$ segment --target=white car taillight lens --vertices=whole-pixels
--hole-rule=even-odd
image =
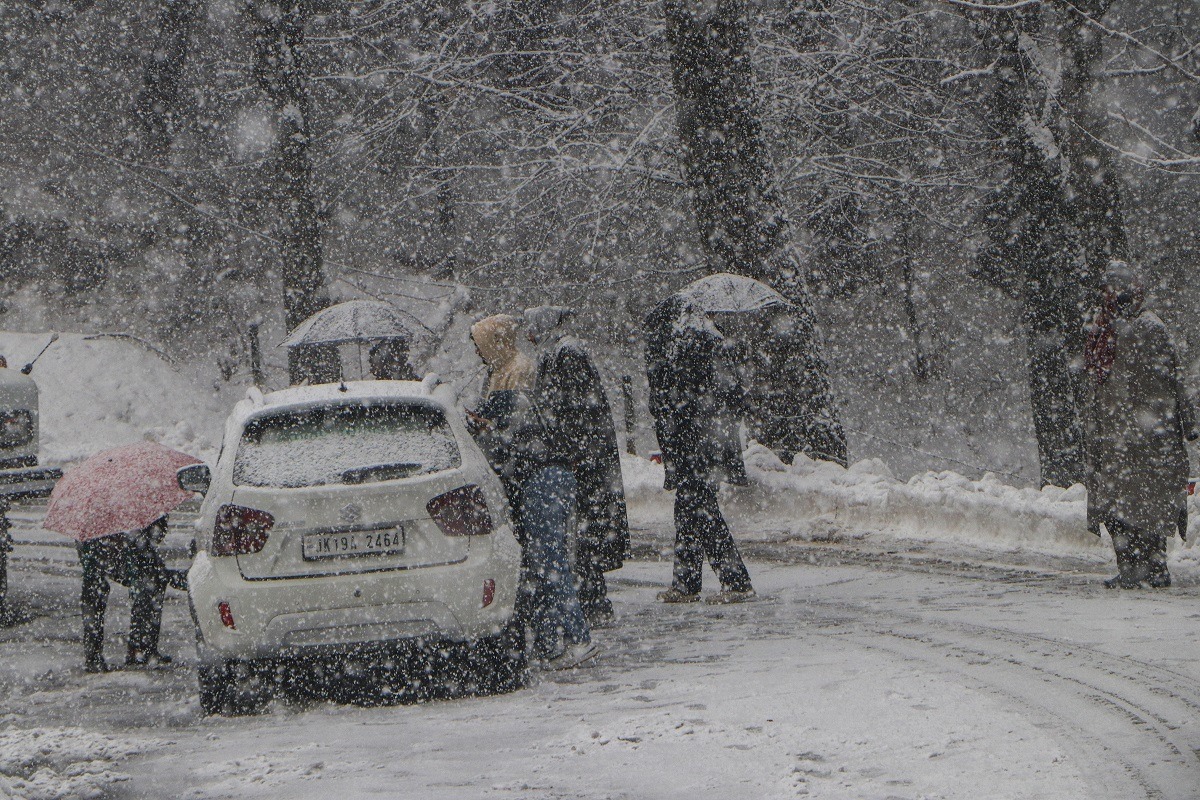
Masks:
[[[427,512],[445,536],[463,536],[486,535],[492,533],[492,520],[482,488],[476,485],[466,485],[437,496],[427,503]]]
[[[231,504],[227,504],[220,507],[217,513],[213,537],[212,554],[216,556],[238,555],[258,553],[263,549],[268,539],[268,533],[274,523],[274,517],[267,512]]]

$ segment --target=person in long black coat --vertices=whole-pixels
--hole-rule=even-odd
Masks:
[[[164,516],[142,530],[119,533],[76,544],[83,575],[81,599],[86,671],[94,673],[109,671],[103,657],[104,619],[111,580],[128,587],[131,601],[131,613],[125,666],[153,666],[170,664],[172,659],[158,651],[164,594],[168,585],[185,592],[187,588],[186,573],[166,567],[158,548],[166,534],[168,519]]]
[[[7,566],[8,554],[12,548],[12,542],[9,530],[9,522],[7,514],[9,509],[7,498],[0,497],[0,625],[6,624],[9,614],[7,606]]]
[[[591,625],[602,624],[613,617],[612,603],[608,598],[604,573],[621,567],[629,547],[629,532],[616,429],[599,372],[582,340],[567,335],[562,324],[571,314],[570,308],[545,306],[526,310],[524,320],[529,341],[540,348],[535,385],[541,408],[559,431],[577,482],[577,530],[575,568],[579,584],[579,599]]]
[[[718,505],[717,490],[722,480],[738,486],[747,484],[738,431],[738,418],[748,411],[748,401],[725,352],[723,337],[704,315],[690,312],[675,296],[661,303],[648,317],[646,354],[651,410],[666,472],[665,489],[675,489],[674,518],[676,533],[672,587],[658,595],[663,602],[695,602],[701,592],[703,560],[706,555],[723,588],[709,602],[738,602],[754,598],[751,580]]]

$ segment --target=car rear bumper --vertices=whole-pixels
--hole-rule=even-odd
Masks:
[[[320,577],[248,581],[242,578],[233,557],[217,558],[199,552],[189,573],[189,595],[199,634],[199,649],[202,662],[302,656],[316,652],[367,644],[401,643],[416,639],[472,640],[496,634],[508,624],[515,606],[519,576],[520,551],[511,535],[498,533],[472,541],[471,555],[461,563],[426,568]],[[485,581],[494,581],[494,598],[486,608],[482,605]],[[222,621],[221,603],[228,607],[227,619]]]
[[[0,469],[0,499],[7,500],[48,496],[63,473],[59,468],[30,468]]]

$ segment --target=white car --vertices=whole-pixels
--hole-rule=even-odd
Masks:
[[[395,654],[436,653],[441,668],[454,670],[469,691],[502,691],[519,686],[525,668],[523,640],[514,618],[522,554],[509,521],[504,490],[455,410],[453,391],[428,379],[424,382],[368,381],[295,388],[263,395],[255,390],[231,412],[215,468],[199,465],[180,470],[180,486],[204,493],[196,540],[198,551],[189,573],[189,596],[198,636],[200,699],[206,713],[253,710],[269,695],[270,677],[291,666],[290,681],[316,681],[326,665],[365,653],[386,655],[355,664],[360,673],[402,663],[428,673],[430,661],[398,662]],[[427,674],[407,676],[418,684]]]

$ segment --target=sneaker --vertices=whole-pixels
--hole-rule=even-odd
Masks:
[[[745,590],[723,590],[708,597],[704,600],[707,604],[714,605],[740,603],[753,601],[756,597],[756,592],[752,589]]]
[[[173,660],[170,656],[156,652],[148,652],[132,651],[127,654],[125,665],[127,667],[140,667],[155,668],[170,665]]]
[[[700,597],[699,593],[686,593],[672,587],[662,592],[658,593],[657,597],[658,601],[669,604],[682,603],[691,603],[699,601]]]
[[[569,646],[557,656],[543,662],[543,669],[554,671],[570,669],[577,667],[597,655],[599,651],[598,646],[590,641]]]

